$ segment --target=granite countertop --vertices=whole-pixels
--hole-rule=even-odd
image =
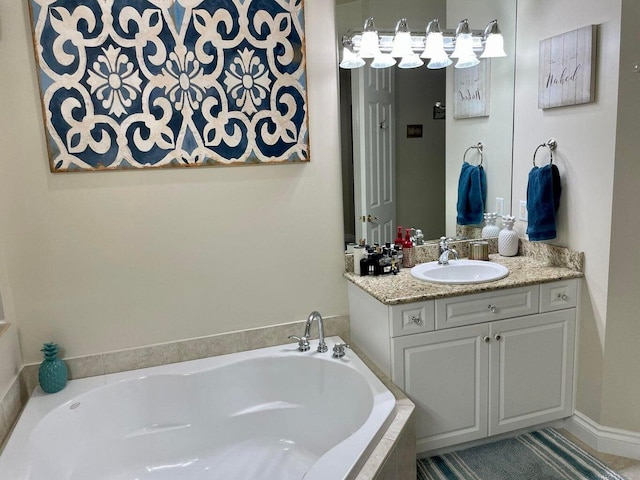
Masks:
[[[344,274],[347,279],[386,305],[393,305],[490,291],[507,288],[512,288],[567,279],[584,277],[581,270],[562,266],[556,266],[548,260],[529,256],[503,257],[497,254],[491,254],[490,261],[504,265],[509,269],[509,275],[501,280],[479,284],[459,285],[434,284],[416,279],[412,277],[408,268],[403,269],[396,275],[372,276],[360,276],[350,272]]]

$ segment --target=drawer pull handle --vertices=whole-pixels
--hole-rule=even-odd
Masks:
[[[485,336],[484,335],[483,340],[485,343],[489,343],[491,339],[490,338],[489,336]]]
[[[495,338],[496,341],[500,341],[502,338],[501,334],[497,333],[499,334],[496,334],[494,338]]]
[[[488,309],[492,312],[490,313],[497,313],[498,308],[497,307],[492,305],[488,305]]]
[[[423,324],[423,321],[420,316],[412,316],[411,320],[417,325],[420,326]]]
[[[558,293],[557,295],[557,299],[562,299],[560,300],[566,301],[570,298],[565,294]]]

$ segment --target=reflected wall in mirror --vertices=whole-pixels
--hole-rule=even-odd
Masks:
[[[509,0],[400,0],[394,3],[383,0],[336,0],[336,24],[339,38],[350,30],[361,30],[365,19],[373,15],[378,31],[393,31],[399,18],[406,16],[410,30],[423,33],[429,19],[438,18],[443,28],[454,29],[460,19],[467,18],[472,29],[483,29],[488,22],[497,18],[504,37],[508,57],[491,60],[491,96],[490,117],[453,120],[452,111],[454,95],[452,66],[441,70],[429,70],[424,66],[414,69],[372,69],[367,66],[354,70],[340,70],[340,79],[345,241],[355,241],[365,237],[368,243],[394,241],[396,225],[422,229],[426,239],[437,239],[442,235],[455,236],[457,187],[464,151],[479,142],[484,144],[484,164],[488,186],[486,212],[496,211],[496,198],[503,199],[505,215],[511,212],[511,178],[516,2]],[[390,156],[391,167],[381,167],[374,161],[373,174],[361,177],[360,161],[364,155],[370,160],[372,148],[378,154]],[[395,216],[393,222],[379,222],[376,213],[368,208],[356,209],[355,205],[365,204],[373,198],[373,204],[391,204]],[[434,107],[437,101],[447,106],[446,120],[434,118]],[[368,97],[371,84],[379,88],[374,101]],[[370,133],[362,133],[365,120],[369,122]],[[414,125],[422,126],[422,136],[413,136],[417,130]],[[475,160],[470,152],[466,157],[471,163]]]

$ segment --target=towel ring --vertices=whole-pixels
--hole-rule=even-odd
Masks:
[[[542,147],[546,147],[549,149],[550,157],[550,165],[554,164],[553,163],[553,151],[556,149],[557,145],[557,141],[554,139],[549,139],[547,142],[539,145],[534,152],[533,157],[533,164],[534,168],[536,165],[535,161],[538,150]]]
[[[480,155],[480,161],[479,166],[483,166],[483,144],[479,141],[478,144],[470,147],[465,150],[463,157],[463,163],[466,162],[466,156],[469,151],[473,149],[478,150],[478,151]]]

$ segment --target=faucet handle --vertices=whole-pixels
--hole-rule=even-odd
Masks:
[[[318,353],[322,353],[327,352],[328,348],[324,340],[320,340],[318,345],[317,350]]]
[[[336,344],[333,348],[333,357],[337,358],[341,358],[346,355],[345,354],[345,348],[351,348],[349,344],[345,343],[338,343],[340,344]]]
[[[298,341],[298,350],[302,352],[308,351],[310,349],[310,345],[307,337],[305,336],[300,337],[293,335],[291,335],[287,338],[292,339],[294,339]]]

